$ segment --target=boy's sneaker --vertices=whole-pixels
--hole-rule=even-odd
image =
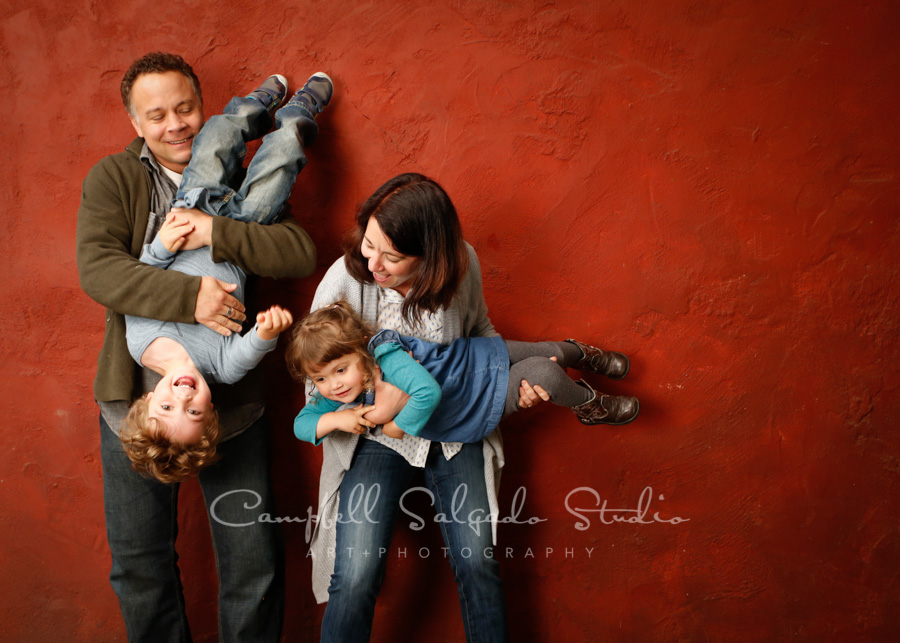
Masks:
[[[334,89],[333,83],[329,76],[323,72],[317,72],[310,77],[306,82],[292,97],[287,104],[302,105],[313,117],[322,112],[329,103],[332,97]]]
[[[286,78],[281,75],[277,74],[269,77],[256,89],[246,96],[250,98],[257,100],[263,104],[270,113],[274,111],[283,101],[287,93],[288,84]]]

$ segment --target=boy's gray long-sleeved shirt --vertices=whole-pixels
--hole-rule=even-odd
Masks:
[[[237,382],[248,372],[258,365],[265,354],[273,350],[277,343],[277,338],[268,341],[260,339],[254,327],[242,336],[235,334],[225,337],[202,325],[160,321],[151,319],[126,315],[126,335],[129,352],[138,364],[146,348],[158,337],[168,337],[184,347],[196,367],[208,381],[229,384]],[[247,277],[241,269],[227,262],[216,263],[212,261],[210,248],[206,247],[174,254],[166,250],[158,236],[152,244],[146,245],[140,259],[143,263],[165,269],[176,270],[185,274],[199,276],[212,276],[227,283],[236,283],[239,287],[231,294],[240,301],[244,302],[244,285]]]

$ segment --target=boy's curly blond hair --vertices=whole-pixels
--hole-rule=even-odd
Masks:
[[[145,477],[152,478],[164,483],[180,482],[189,477],[198,473],[219,459],[216,449],[220,438],[220,430],[217,411],[211,407],[205,415],[205,423],[201,439],[196,444],[184,444],[170,439],[166,434],[166,427],[163,421],[149,415],[149,403],[146,396],[135,401],[125,419],[119,436],[125,451],[132,464],[133,469]]]

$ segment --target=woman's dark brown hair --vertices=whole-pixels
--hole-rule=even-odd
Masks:
[[[406,173],[395,177],[384,184],[359,208],[356,217],[357,228],[349,234],[344,243],[345,264],[350,275],[359,281],[369,283],[374,281],[361,250],[366,228],[370,218],[374,217],[384,234],[400,254],[421,259],[402,307],[402,314],[409,321],[418,319],[423,311],[434,312],[449,305],[456,293],[468,267],[468,256],[457,212],[446,192],[434,181],[420,174]]]

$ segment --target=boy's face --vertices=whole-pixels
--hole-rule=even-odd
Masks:
[[[308,374],[320,394],[327,399],[341,403],[352,402],[363,392],[368,376],[363,367],[361,356],[356,353],[352,353],[333,360],[316,371]]]
[[[167,427],[166,436],[171,440],[184,444],[195,444],[202,438],[207,414],[212,411],[211,392],[203,376],[194,367],[185,367],[162,378],[152,393],[148,393],[149,415],[157,418]]]

